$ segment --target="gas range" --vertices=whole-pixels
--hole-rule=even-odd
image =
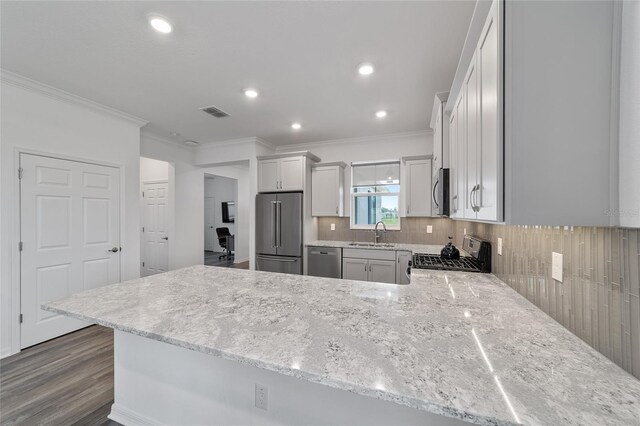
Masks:
[[[490,243],[471,236],[465,236],[463,242],[463,250],[469,254],[469,256],[462,256],[458,259],[447,259],[435,254],[430,254],[414,253],[412,261],[412,267],[418,269],[443,270],[469,272],[491,273],[491,247]]]

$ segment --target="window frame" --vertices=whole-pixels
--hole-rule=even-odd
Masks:
[[[359,230],[375,230],[375,224],[356,224],[355,219],[356,199],[363,197],[392,196],[396,196],[398,201],[397,209],[398,213],[398,225],[386,225],[386,230],[401,230],[401,207],[402,179],[402,169],[400,160],[387,160],[385,161],[361,162],[351,163],[350,199],[350,229]],[[354,191],[354,167],[372,165],[376,165],[393,164],[398,163],[398,183],[386,184],[375,184],[370,186],[378,186],[393,185],[398,187],[398,192],[378,192],[358,193]]]

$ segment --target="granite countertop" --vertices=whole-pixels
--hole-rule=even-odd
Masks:
[[[416,244],[394,243],[388,243],[394,245],[391,247],[385,245],[386,243],[379,243],[375,245],[367,246],[353,246],[351,241],[316,240],[305,244],[308,247],[327,247],[344,248],[361,249],[384,250],[392,250],[411,251],[412,253],[437,254],[439,255],[444,245],[430,245]],[[367,242],[358,242],[362,244],[367,244]]]
[[[579,339],[491,274],[414,270],[407,286],[201,266],[196,266],[99,288],[43,305],[45,309],[138,335],[356,393],[479,424],[610,425],[637,424],[640,417],[640,382]]]

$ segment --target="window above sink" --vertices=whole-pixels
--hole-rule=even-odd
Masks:
[[[374,229],[377,222],[382,221],[388,230],[400,230],[400,219],[399,208],[401,187],[400,176],[400,161],[386,161],[373,163],[352,163],[351,216],[350,225],[351,229]]]

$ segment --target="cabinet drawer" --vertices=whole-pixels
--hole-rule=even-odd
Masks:
[[[390,260],[395,261],[395,250],[379,250],[375,249],[347,248],[343,248],[343,257],[352,258],[368,259],[381,260]]]

